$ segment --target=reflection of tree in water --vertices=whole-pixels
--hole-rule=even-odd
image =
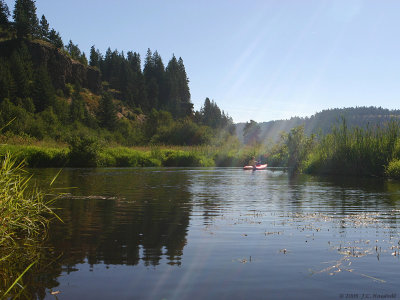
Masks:
[[[183,172],[148,172],[141,171],[125,172],[117,172],[94,174],[81,176],[70,172],[67,186],[83,186],[76,193],[84,196],[73,195],[69,198],[61,199],[58,205],[64,209],[59,212],[65,224],[54,224],[51,228],[51,243],[64,254],[62,261],[63,265],[72,266],[87,260],[89,264],[96,264],[101,262],[107,264],[120,264],[137,265],[141,259],[147,265],[158,265],[164,254],[170,264],[179,264],[186,241],[187,228],[191,209],[187,173]]]

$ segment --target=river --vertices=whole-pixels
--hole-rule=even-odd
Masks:
[[[108,168],[104,169],[63,169],[54,186],[69,188],[56,191],[64,193],[55,203],[63,223],[56,220],[52,222],[42,255],[44,261],[49,261],[48,267],[31,276],[27,287],[34,296],[47,299],[151,299],[375,299],[381,297],[400,299],[399,221],[400,213],[400,183],[379,179],[314,177],[303,175],[292,177],[282,170],[244,171],[238,168],[191,169],[174,168],[154,169]],[[34,178],[42,185],[50,180],[59,171],[54,169],[36,169]]]

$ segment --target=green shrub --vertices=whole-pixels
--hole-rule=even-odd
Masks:
[[[170,167],[196,167],[209,166],[214,164],[212,160],[198,154],[192,152],[188,152],[177,150],[179,151],[172,151],[166,155],[166,156],[162,162],[163,166]]]
[[[398,159],[392,159],[394,160],[390,161],[386,169],[386,175],[392,178],[400,179],[400,160]]]
[[[78,135],[73,137],[69,140],[69,166],[78,167],[96,167],[98,164],[100,145],[94,137],[91,137],[82,135]]]

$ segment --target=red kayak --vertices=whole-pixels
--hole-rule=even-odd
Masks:
[[[255,167],[251,166],[244,166],[243,169],[246,170],[262,170],[267,168],[267,164],[257,164]]]

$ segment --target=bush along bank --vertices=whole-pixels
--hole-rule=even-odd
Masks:
[[[219,147],[205,146],[173,147],[166,148],[161,146],[155,146],[138,148],[118,147],[106,147],[94,139],[79,137],[70,142],[68,147],[53,147],[21,145],[4,145],[0,146],[0,155],[10,152],[18,163],[24,161],[27,167],[54,167],[58,168],[63,167],[241,167],[247,163],[252,156],[261,157],[261,153],[264,153],[262,148],[246,147]]]

